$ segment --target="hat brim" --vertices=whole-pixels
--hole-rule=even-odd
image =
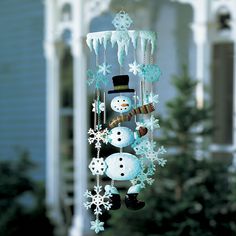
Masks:
[[[108,91],[108,94],[119,93],[124,93],[135,92],[135,90],[133,89],[127,89],[121,90],[123,89],[119,90],[112,90]]]

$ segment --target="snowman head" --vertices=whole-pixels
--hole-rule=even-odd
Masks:
[[[132,103],[129,97],[123,96],[117,96],[113,98],[111,102],[111,106],[112,110],[116,112],[123,113],[130,111],[132,107]]]

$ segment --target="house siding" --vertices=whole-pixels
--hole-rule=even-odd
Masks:
[[[45,133],[46,121],[45,117],[46,107],[45,85],[46,80],[45,71],[45,62],[43,53],[44,11],[43,1],[37,0],[1,0],[0,3],[0,93],[0,159],[8,159],[15,156],[15,149],[18,148],[28,151],[31,157],[38,167],[33,173],[34,178],[45,179]]]

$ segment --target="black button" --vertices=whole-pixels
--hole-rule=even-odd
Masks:
[[[121,138],[118,138],[118,141],[121,141]]]
[[[120,165],[120,168],[123,168],[123,165]]]
[[[124,176],[124,173],[121,173],[121,176]]]
[[[120,135],[121,133],[122,132],[117,132],[117,135]]]
[[[124,159],[120,158],[118,159],[121,161]]]

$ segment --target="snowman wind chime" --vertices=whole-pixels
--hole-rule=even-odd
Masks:
[[[167,161],[159,156],[165,153],[164,147],[158,147],[153,137],[154,130],[159,127],[158,120],[154,117],[152,113],[155,109],[154,105],[158,102],[158,95],[153,94],[153,88],[154,82],[158,81],[161,74],[159,67],[153,63],[153,56],[156,44],[156,33],[149,31],[140,31],[128,30],[132,22],[128,14],[122,11],[117,14],[112,23],[116,27],[116,31],[107,31],[87,34],[87,43],[91,51],[95,51],[97,71],[88,70],[88,85],[95,85],[96,91],[96,97],[93,104],[94,120],[94,129],[90,128],[88,132],[89,136],[88,140],[90,144],[94,144],[97,151],[96,157],[93,157],[89,165],[89,169],[96,178],[96,184],[93,191],[86,191],[85,196],[89,200],[83,204],[87,209],[92,208],[96,219],[91,222],[91,229],[98,233],[104,230],[104,222],[100,221],[99,216],[103,214],[103,210],[118,210],[121,206],[121,198],[119,192],[115,186],[116,181],[131,181],[131,186],[127,191],[124,201],[127,208],[133,210],[138,210],[146,206],[143,201],[138,200],[138,195],[141,190],[153,183],[154,179],[152,178],[156,171],[157,165],[164,166]],[[114,88],[108,91],[108,95],[115,95],[111,101],[111,108],[115,113],[115,117],[107,123],[106,120],[106,92],[101,97],[101,87],[107,84],[111,70],[111,65],[107,64],[106,57],[106,50],[109,42],[112,47],[117,43],[117,57],[120,68],[120,74],[112,77]],[[134,79],[139,80],[138,93],[133,89],[129,88],[129,76],[124,74],[124,62],[127,55],[130,44],[132,44],[134,51],[134,61],[129,64],[129,71]],[[100,157],[100,151],[103,144],[115,146],[120,149],[116,152],[106,157]],[[100,184],[100,178],[103,174],[111,179],[111,184],[104,187]],[[99,46],[104,52],[104,60],[102,64],[98,63]],[[132,121],[136,123],[136,129],[132,130],[125,125]],[[129,145],[133,148],[133,154],[123,151]],[[141,58],[139,64],[136,56],[138,49],[140,49]]]

